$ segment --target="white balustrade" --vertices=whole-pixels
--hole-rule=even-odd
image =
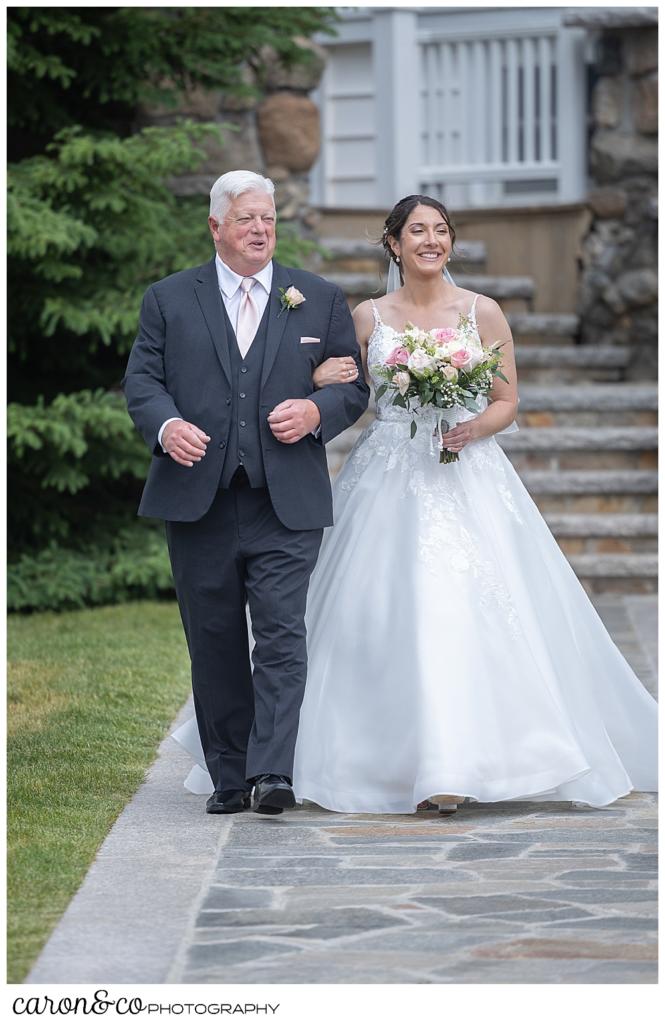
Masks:
[[[415,8],[377,8],[347,14],[337,41],[327,44],[330,62],[318,97],[325,117],[322,160],[313,179],[314,199],[324,205],[384,206],[410,191],[429,192],[457,208],[581,200],[586,192],[584,32],[562,26],[559,8],[473,10],[429,8],[427,15]],[[357,167],[352,162],[363,155]]]

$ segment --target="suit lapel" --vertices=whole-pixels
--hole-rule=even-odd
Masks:
[[[273,260],[273,275],[268,313],[268,321],[266,331],[266,345],[261,380],[261,388],[264,385],[272,369],[286,326],[288,318],[290,314],[288,308],[282,310],[280,288],[287,289],[292,283],[289,270]]]
[[[196,294],[222,368],[230,386],[232,377],[227,334],[221,296],[214,258],[207,264],[203,265],[200,269],[195,285]]]

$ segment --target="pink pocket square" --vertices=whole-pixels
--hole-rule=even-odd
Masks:
[[[300,344],[309,344],[320,343],[321,338],[315,337],[309,337],[305,336],[300,338]]]

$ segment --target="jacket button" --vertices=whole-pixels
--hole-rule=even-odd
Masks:
[[[227,406],[231,404],[231,399],[229,398],[226,399],[226,404]]]
[[[242,392],[238,395],[241,399],[245,399],[246,398],[246,394]],[[227,405],[228,403],[229,399],[228,401],[227,399]]]
[[[246,421],[242,420],[240,420],[240,425],[241,427],[245,427],[246,425]]]
[[[245,454],[245,453],[243,450],[239,449],[238,454],[240,458],[244,458]]]
[[[219,444],[219,448],[223,450],[226,446],[226,442],[225,441],[221,441]]]

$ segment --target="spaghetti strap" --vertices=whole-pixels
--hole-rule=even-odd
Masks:
[[[375,327],[382,325],[382,321],[374,300],[370,297],[370,301],[374,317]]]
[[[476,294],[473,301],[471,308],[469,312],[469,317],[473,322],[473,323],[477,325],[476,316],[476,304],[479,296],[480,295]]]

